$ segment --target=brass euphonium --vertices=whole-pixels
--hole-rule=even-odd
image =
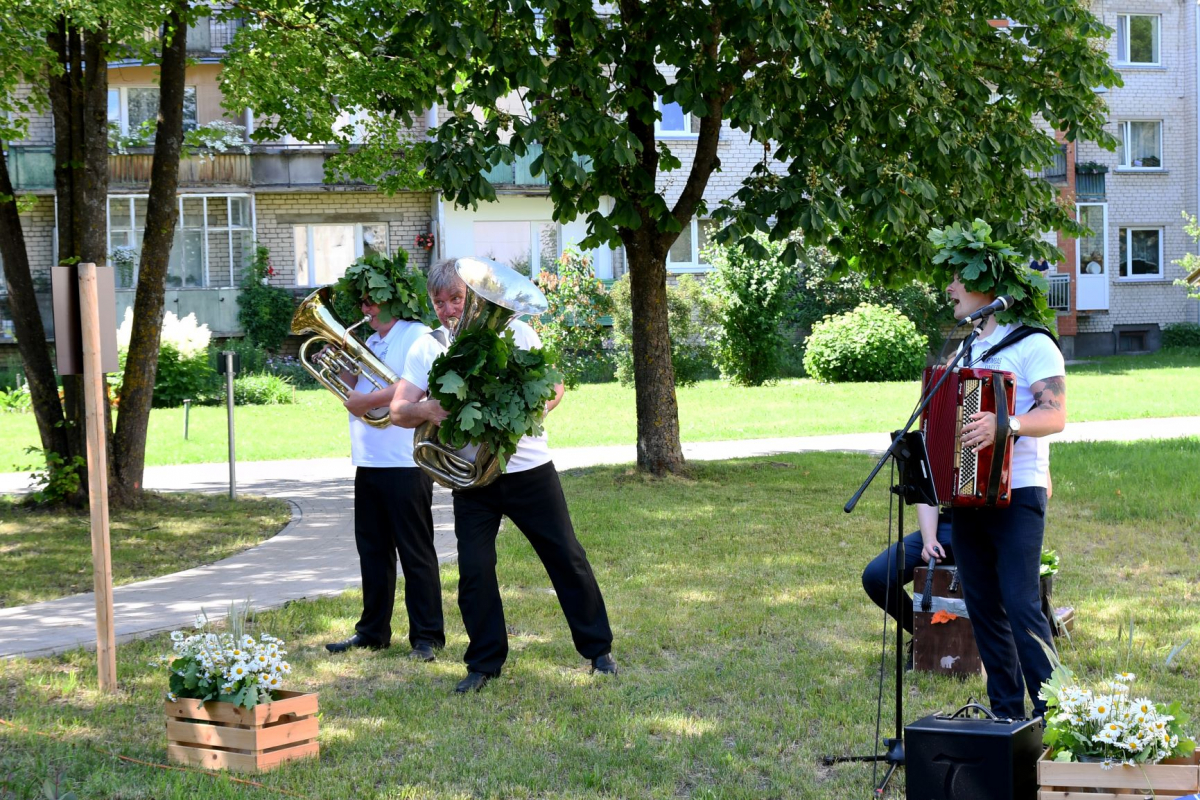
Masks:
[[[332,314],[329,287],[322,287],[307,297],[297,309],[293,317],[291,331],[295,335],[315,334],[303,342],[299,349],[298,357],[303,367],[322,385],[344,401],[356,386],[346,383],[341,377],[343,373],[366,377],[378,390],[396,383],[399,379],[391,369],[352,334],[352,330],[369,321],[367,316],[347,329]],[[390,426],[387,406],[368,411],[361,419],[367,424],[380,429]],[[310,361],[309,352],[315,347],[319,348]]]
[[[462,314],[451,332],[456,336],[471,330],[484,329],[502,331],[514,315],[540,315],[547,310],[548,304],[542,291],[528,278],[503,264],[484,258],[468,257],[455,261],[455,268],[468,290]],[[451,489],[479,488],[493,482],[501,473],[500,461],[487,445],[480,445],[473,458],[447,448],[437,441],[438,426],[426,421],[414,430],[414,460],[437,483]]]

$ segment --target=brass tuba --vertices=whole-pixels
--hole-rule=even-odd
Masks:
[[[452,332],[456,335],[472,330],[488,328],[500,332],[514,315],[540,315],[547,310],[548,304],[542,291],[528,278],[505,265],[489,259],[469,257],[456,260],[455,268],[468,290],[462,313]],[[414,430],[414,460],[437,483],[451,489],[466,489],[482,487],[494,481],[501,473],[500,461],[487,445],[480,445],[473,459],[447,448],[437,441],[437,425],[426,421]]]
[[[345,401],[355,385],[347,385],[341,378],[341,373],[348,372],[355,376],[365,376],[378,390],[396,383],[399,379],[392,370],[350,332],[368,321],[368,316],[347,328],[338,321],[330,309],[330,287],[322,287],[307,297],[300,305],[293,316],[291,332],[298,335],[311,333],[315,334],[303,342],[299,349],[298,357],[303,367],[323,386]],[[373,427],[382,429],[390,425],[387,406],[368,411],[361,419]],[[308,354],[315,347],[319,348],[311,361]]]

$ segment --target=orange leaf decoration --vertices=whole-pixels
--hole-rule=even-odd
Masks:
[[[932,615],[931,624],[947,623],[953,621],[959,617],[955,614],[943,610],[939,610]]]

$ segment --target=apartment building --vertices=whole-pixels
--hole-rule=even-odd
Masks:
[[[536,149],[509,165],[499,165],[487,174],[497,191],[497,201],[473,209],[456,207],[435,192],[403,192],[390,196],[358,182],[326,182],[325,164],[337,148],[285,139],[277,142],[230,147],[225,152],[185,156],[180,168],[180,216],[168,271],[166,308],[182,316],[192,312],[218,336],[238,335],[237,287],[258,243],[270,249],[275,283],[303,294],[336,280],[356,258],[370,251],[408,250],[410,263],[423,266],[440,257],[474,254],[492,257],[531,275],[553,264],[565,247],[577,245],[587,234],[584,220],[556,223],[545,176],[529,174]],[[152,158],[151,149],[134,147],[109,155],[108,262],[116,268],[118,320],[133,303]],[[38,197],[35,206],[22,217],[34,279],[48,290],[48,269],[56,262],[52,123],[48,114],[31,120],[27,140],[7,145],[8,165],[17,191]],[[254,118],[249,111],[232,115],[221,106],[220,59],[238,27],[236,22],[205,19],[189,30],[185,128],[222,122],[253,130]],[[123,62],[110,64],[109,122],[127,136],[157,114],[156,68]],[[705,195],[711,206],[732,194],[762,154],[745,133],[725,127],[718,149],[723,171],[713,176]],[[685,169],[660,176],[660,185],[671,203],[683,188],[699,125],[675,104],[660,105],[659,138],[678,154]],[[681,234],[668,258],[671,273],[707,271],[700,254],[707,241],[709,221],[700,219]],[[613,280],[625,271],[621,252],[602,247],[591,252],[598,277]],[[413,134],[421,136],[440,119],[435,107],[415,124]],[[418,234],[434,233],[433,248],[417,247]],[[11,338],[11,325],[0,329],[0,343]],[[51,324],[47,294],[43,317]],[[353,127],[356,118],[348,114],[343,123]]]
[[[1198,247],[1184,232],[1182,214],[1197,215],[1200,198],[1200,107],[1196,98],[1200,72],[1200,3],[1159,0],[1098,0],[1091,10],[1116,33],[1107,43],[1108,54],[1124,85],[1104,91],[1109,113],[1108,129],[1121,144],[1114,154],[1089,141],[1064,146],[1065,195],[1094,234],[1078,240],[1058,238],[1067,260],[1056,268],[1065,291],[1061,292],[1059,327],[1068,356],[1083,357],[1159,349],[1163,327],[1177,322],[1200,322],[1200,305],[1173,283],[1186,275],[1175,262]]]

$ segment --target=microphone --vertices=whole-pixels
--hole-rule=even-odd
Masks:
[[[1015,302],[1013,297],[1009,295],[1004,295],[997,298],[989,304],[977,310],[969,315],[958,323],[960,326],[966,324],[974,322],[1010,308]]]

